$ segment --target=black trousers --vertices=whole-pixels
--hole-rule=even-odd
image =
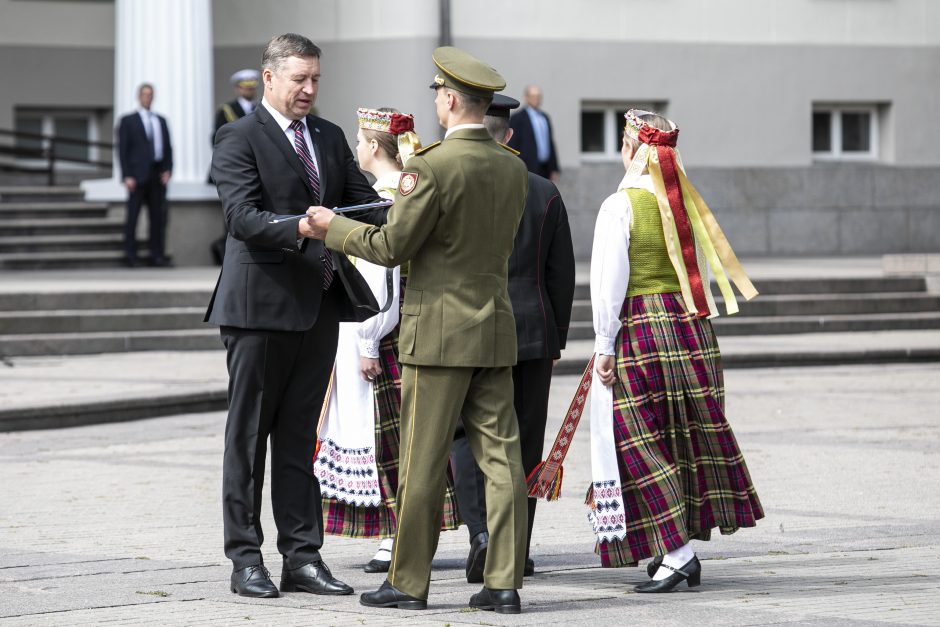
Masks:
[[[151,168],[149,179],[145,182],[138,181],[135,190],[129,193],[127,205],[124,233],[124,247],[125,259],[134,260],[137,256],[136,233],[139,215],[142,203],[147,205],[149,224],[149,245],[150,259],[155,261],[165,259],[165,237],[167,221],[166,194],[166,187],[160,181],[160,169],[156,165]]]
[[[553,359],[521,360],[512,370],[514,390],[514,406],[519,426],[521,450],[524,471],[527,477],[542,459],[550,387],[553,363]],[[452,450],[455,490],[460,516],[467,525],[471,539],[487,529],[486,520],[486,508],[483,475],[477,466],[462,429],[459,425]],[[528,557],[537,499],[529,498],[526,546],[526,556]]]
[[[291,569],[317,561],[323,542],[323,522],[320,487],[312,468],[318,420],[335,358],[338,333],[336,287],[324,294],[317,322],[311,329],[301,332],[266,331],[221,327],[221,338],[227,350],[229,411],[226,425],[223,464],[223,513],[225,554],[237,569],[262,563],[261,546],[264,538],[260,518],[268,436],[271,441],[271,501],[277,532],[277,547]]]

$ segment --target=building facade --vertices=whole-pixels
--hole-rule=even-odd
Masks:
[[[570,213],[578,257],[587,258],[596,208],[620,181],[619,145],[623,111],[633,105],[660,110],[680,124],[680,150],[691,177],[717,214],[737,251],[746,255],[841,255],[940,251],[940,121],[935,117],[940,79],[940,2],[927,0],[585,0],[211,0],[211,100],[214,107],[232,97],[228,77],[236,69],[259,66],[261,50],[271,35],[292,31],[307,35],[324,49],[318,113],[344,127],[354,142],[357,106],[392,106],[416,114],[416,128],[427,143],[440,137],[428,84],[435,71],[429,54],[441,41],[463,47],[491,63],[508,79],[507,93],[520,99],[525,84],[538,83],[545,95],[544,108],[552,118],[562,171],[560,187]],[[11,87],[0,94],[0,127],[111,140],[115,118],[127,111],[115,111],[115,3],[103,0],[0,0],[0,82]],[[155,110],[161,112],[161,95],[175,89],[172,78],[156,86]],[[175,134],[174,142],[209,141]],[[191,115],[212,118],[212,106]]]

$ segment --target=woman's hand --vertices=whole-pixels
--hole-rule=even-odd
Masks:
[[[607,387],[611,387],[617,379],[616,372],[616,357],[612,355],[607,355],[597,354],[595,358],[595,370],[600,381]]]
[[[360,358],[360,372],[362,377],[365,381],[374,382],[377,377],[382,373],[382,369],[377,358],[361,357]]]

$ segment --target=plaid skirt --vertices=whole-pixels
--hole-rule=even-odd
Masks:
[[[357,538],[380,538],[393,537],[397,528],[396,507],[396,496],[398,485],[401,378],[397,355],[397,332],[393,331],[380,343],[379,358],[383,372],[374,381],[375,407],[376,466],[378,473],[382,502],[378,507],[356,506],[333,498],[323,497],[324,526],[326,534]],[[442,523],[442,530],[458,529],[460,523],[451,472],[448,466]]]
[[[614,433],[627,525],[624,539],[596,544],[603,567],[634,565],[640,560],[667,553],[693,540],[708,540],[714,527],[724,535],[755,524],[764,514],[743,457],[724,412],[724,387],[720,353],[710,321],[687,312],[679,294],[669,293],[627,297],[620,315],[623,325],[617,352],[618,381],[613,386]]]

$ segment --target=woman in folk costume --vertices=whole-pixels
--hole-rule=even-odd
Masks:
[[[385,304],[390,297],[394,305],[362,323],[340,323],[334,372],[320,417],[317,453],[314,460],[314,472],[320,482],[324,508],[325,533],[361,538],[381,538],[380,548],[365,568],[365,572],[388,572],[396,526],[395,500],[398,484],[400,377],[397,355],[397,327],[399,320],[399,296],[403,272],[398,268],[388,269],[354,257],[349,258],[370,286],[378,303]],[[404,163],[421,145],[413,129],[413,117],[391,109],[360,109],[358,113],[357,157],[360,168],[377,178],[373,186],[382,197],[393,199]],[[451,481],[445,499],[443,529],[456,529],[458,522]]]
[[[678,127],[672,122],[648,111],[627,111],[622,154],[627,173],[616,191],[602,203],[596,223],[591,262],[591,294],[596,342],[590,411],[593,480],[588,503],[603,567],[633,565],[645,558],[656,557],[647,569],[652,580],[636,587],[637,592],[668,592],[684,580],[691,587],[699,585],[702,569],[690,541],[708,540],[714,527],[726,534],[754,525],[764,515],[742,455],[724,413],[724,387],[720,353],[709,318],[718,314],[709,287],[709,270],[718,283],[728,315],[738,311],[731,281],[748,301],[757,294],[704,201],[685,176],[676,146]]]

